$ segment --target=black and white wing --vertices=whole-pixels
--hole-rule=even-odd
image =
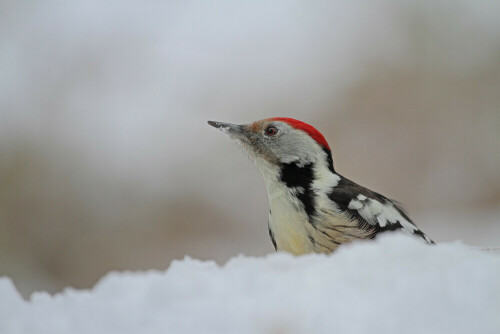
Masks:
[[[329,195],[330,199],[335,202],[339,210],[345,213],[351,220],[356,221],[359,228],[370,231],[370,237],[374,237],[379,233],[387,231],[400,231],[406,234],[418,236],[423,239],[429,244],[434,242],[429,238],[416,226],[405,212],[399,203],[391,200],[382,195],[361,186],[341,176],[340,180],[336,187],[334,187]]]

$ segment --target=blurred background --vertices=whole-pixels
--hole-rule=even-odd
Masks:
[[[267,230],[268,202],[264,184],[256,168],[233,143],[205,123],[208,119],[243,123],[274,116],[294,117],[315,125],[330,142],[337,170],[343,175],[404,203],[417,224],[438,243],[460,239],[474,246],[499,246],[500,238],[500,2],[482,0],[404,1],[400,0],[354,1],[108,1],[94,0],[68,1],[0,0],[0,275],[10,275],[24,296],[38,289],[56,293],[65,287],[89,288],[109,270],[166,269],[171,260],[189,256],[221,262],[239,254],[258,256],[273,252]]]

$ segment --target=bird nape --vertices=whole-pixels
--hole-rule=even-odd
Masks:
[[[209,121],[210,125],[219,129],[241,144],[259,169],[264,179],[268,194],[270,209],[268,225],[269,234],[276,250],[284,250],[298,255],[312,252],[323,253],[331,253],[341,244],[364,239],[371,239],[384,232],[397,231],[417,237],[430,244],[433,243],[412,221],[399,203],[355,183],[339,174],[335,171],[330,147],[322,134],[309,124],[291,118],[277,117],[257,121],[251,124],[239,125]]]

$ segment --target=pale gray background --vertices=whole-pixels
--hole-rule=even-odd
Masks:
[[[420,227],[438,242],[460,239],[471,245],[500,246],[500,19],[500,2],[483,0],[417,1],[385,0],[371,1],[64,1],[4,0],[0,2],[0,275],[10,275],[25,296],[35,290],[58,291],[67,286],[88,288],[109,270],[166,269],[172,259],[187,255],[222,262],[237,254],[262,255],[273,251],[267,233],[267,199],[263,183],[256,169],[230,140],[205,124],[208,119],[242,123],[273,116],[295,117],[317,126],[331,144],[337,170],[351,179],[403,202]]]

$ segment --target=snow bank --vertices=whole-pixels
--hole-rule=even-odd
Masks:
[[[342,248],[332,256],[312,255],[297,257],[280,253],[261,258],[237,257],[221,267],[212,262],[202,262],[188,258],[174,262],[166,272],[124,273],[109,273],[90,291],[67,290],[63,293],[53,296],[43,293],[35,293],[29,302],[23,301],[8,278],[0,279],[0,333],[109,333],[312,333],[500,333],[500,255],[474,250],[460,243],[445,244],[431,247],[403,236],[389,236],[374,242],[359,243]]]

